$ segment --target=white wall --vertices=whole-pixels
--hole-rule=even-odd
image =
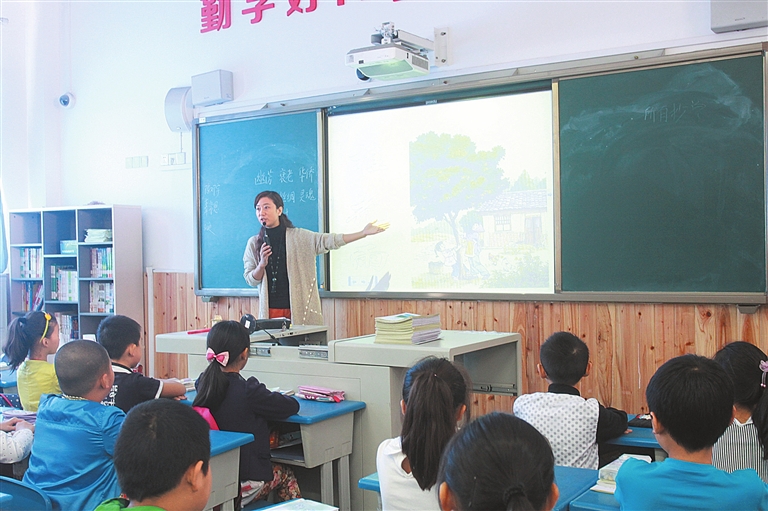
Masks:
[[[253,4],[232,0],[232,27],[217,33],[200,34],[200,1],[161,1],[139,2],[118,0],[109,2],[0,2],[0,16],[10,21],[2,27],[0,70],[2,74],[0,174],[8,209],[32,206],[76,205],[94,201],[142,205],[144,212],[144,265],[191,272],[194,265],[192,174],[191,164],[170,170],[160,166],[160,154],[179,151],[180,139],[166,125],[163,102],[169,88],[190,85],[190,76],[220,68],[234,72],[235,102],[197,111],[209,115],[257,109],[265,102],[375,86],[383,83],[362,84],[342,62],[347,50],[367,45],[372,30],[386,20],[416,35],[431,36],[434,27],[450,27],[454,65],[438,70],[438,77],[640,50],[709,43],[725,45],[768,40],[767,28],[718,35],[711,33],[708,1],[511,1],[507,2],[403,0],[399,2],[350,0],[338,7],[335,0],[320,0],[315,12],[286,16],[289,0],[272,0],[277,6],[265,12],[263,22],[254,25],[240,12]],[[67,111],[57,107],[56,98],[67,90],[76,96],[76,105]],[[149,168],[125,169],[126,156],[149,156]],[[189,132],[182,136],[183,149],[191,161],[191,138]],[[233,257],[241,257],[242,247],[232,247]]]

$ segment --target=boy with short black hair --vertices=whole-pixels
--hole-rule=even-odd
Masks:
[[[107,351],[112,362],[115,379],[112,389],[102,404],[116,406],[127,413],[133,406],[145,401],[158,398],[178,398],[185,395],[186,389],[181,382],[170,380],[161,380],[145,376],[132,370],[140,361],[142,357],[142,350],[140,346],[142,327],[134,320],[126,316],[114,315],[108,317],[101,321],[96,334],[97,340]]]
[[[555,332],[543,343],[540,350],[540,362],[537,366],[538,375],[549,383],[548,391],[522,395],[514,401],[514,414],[537,428],[549,441],[554,452],[556,465],[598,469],[598,444],[623,434],[627,428],[627,413],[614,408],[603,407],[595,398],[583,399],[575,385],[590,372],[592,364],[589,358],[589,349],[583,341],[569,332]]]
[[[47,394],[41,398],[35,425],[35,437],[29,462],[23,481],[39,486],[61,510],[90,510],[106,499],[116,497],[121,493],[112,459],[114,445],[126,414],[116,407],[103,406],[101,402],[111,389],[114,377],[109,358],[105,349],[94,341],[76,340],[63,345],[55,355],[54,367],[62,391],[61,395]]]
[[[647,463],[632,459],[627,460],[618,471],[615,495],[623,510],[681,510],[685,509],[708,510],[768,510],[768,488],[753,469],[742,469],[729,474],[714,467],[711,463],[713,445],[731,423],[733,416],[733,385],[726,372],[714,360],[694,355],[685,355],[669,360],[657,370],[646,388],[646,396],[652,420],[653,431],[660,445],[670,456],[664,462]]]
[[[118,511],[128,508],[147,511],[201,511],[207,504],[211,488],[211,472],[209,468],[210,450],[209,427],[203,418],[189,406],[170,400],[152,400],[140,404],[133,408],[126,418],[115,447],[114,461],[121,487],[129,500],[123,498],[111,499],[101,504],[95,511]]]

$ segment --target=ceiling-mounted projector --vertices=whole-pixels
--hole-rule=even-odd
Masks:
[[[435,30],[435,42],[395,28],[393,23],[387,21],[371,37],[372,46],[355,49],[348,52],[346,56],[346,65],[356,69],[360,78],[365,79],[373,78],[381,80],[393,80],[405,78],[422,76],[429,73],[431,65],[448,64],[447,49],[447,29],[441,29]],[[429,57],[431,53],[435,54],[433,58]]]
[[[357,69],[364,75],[370,78],[385,80],[392,80],[420,76],[428,74],[430,69],[429,59],[395,43],[390,43],[352,50],[346,55],[346,65]]]

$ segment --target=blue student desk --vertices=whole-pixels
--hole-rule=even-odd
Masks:
[[[333,461],[338,459],[338,482],[339,510],[349,511],[351,507],[349,457],[352,451],[354,412],[366,408],[365,402],[345,400],[338,403],[329,403],[298,399],[300,406],[298,414],[293,415],[281,422],[299,424],[301,435],[301,444],[272,450],[272,459],[276,462],[310,468],[320,466],[321,474],[321,502],[333,506]]]
[[[354,412],[366,408],[366,403],[359,401],[344,400],[338,403],[327,403],[297,398],[300,408],[299,412],[280,422],[298,424],[301,435],[301,444],[272,450],[272,460],[279,463],[309,468],[320,467],[321,477],[321,503],[334,505],[334,486],[333,461],[338,460],[338,480],[339,510],[349,511],[351,507],[349,457],[352,451]],[[189,391],[185,402],[191,405],[196,395],[196,391]]]
[[[554,508],[554,511],[568,511],[570,503],[576,498],[586,492],[597,482],[598,470],[558,466],[555,466],[555,481],[558,486],[560,493],[559,498]],[[364,490],[380,492],[378,473],[373,473],[358,480],[358,487]]]
[[[666,452],[662,449],[654,435],[651,428],[633,427],[631,433],[621,435],[613,439],[606,442],[613,445],[651,449],[654,451],[654,461],[663,461],[667,456]],[[633,419],[636,415],[630,414],[628,416],[629,420]]]
[[[223,504],[222,511],[234,511],[234,500],[239,494],[240,490],[239,471],[240,447],[253,441],[254,437],[249,433],[218,431],[211,430],[210,434],[211,450],[210,469],[212,473],[211,493],[205,508],[207,510]]]
[[[614,495],[588,490],[574,500],[570,504],[570,511],[616,511],[620,509],[619,504]]]

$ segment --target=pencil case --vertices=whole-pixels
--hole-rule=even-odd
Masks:
[[[309,400],[313,400],[325,402],[339,402],[345,400],[345,392],[342,390],[338,390],[321,387],[311,386],[299,386],[296,396]]]

